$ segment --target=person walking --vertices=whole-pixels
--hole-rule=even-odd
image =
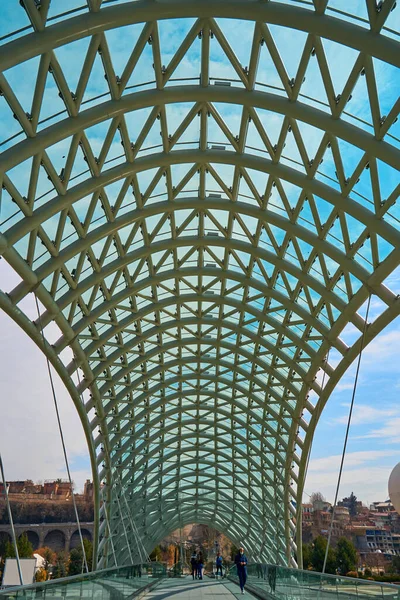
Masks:
[[[202,580],[203,579],[203,575],[204,561],[202,552],[200,551],[197,556],[197,569],[198,579]]]
[[[219,572],[222,578],[223,576],[223,572],[222,567],[223,563],[223,559],[220,553],[221,552],[218,552],[216,558],[216,577],[217,579]]]
[[[191,565],[192,573],[192,577],[193,581],[196,577],[197,579],[197,557],[195,552],[193,553],[192,553],[190,561]]]
[[[239,551],[235,557],[235,563],[237,567],[237,571],[241,592],[244,595],[244,590],[247,578],[247,565],[248,561],[246,556],[244,552],[244,548],[241,546],[239,549]]]

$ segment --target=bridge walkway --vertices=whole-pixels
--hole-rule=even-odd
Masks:
[[[173,578],[163,581],[154,589],[147,593],[144,597],[147,600],[234,600],[239,597],[243,597],[254,598],[254,596],[246,591],[245,596],[241,596],[240,589],[235,583],[228,581],[222,582],[207,578],[193,581],[191,576],[180,579]]]

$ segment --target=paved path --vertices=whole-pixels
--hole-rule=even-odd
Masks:
[[[187,577],[180,579],[169,579],[162,583],[146,595],[144,599],[153,600],[233,600],[240,598],[255,598],[246,591],[245,597],[241,595],[239,587],[230,582],[224,583],[207,578],[207,577],[201,581],[197,580],[193,581],[191,577]]]

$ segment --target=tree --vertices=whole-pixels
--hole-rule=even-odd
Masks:
[[[71,575],[80,574],[85,571],[85,567],[83,557],[82,547],[79,545],[78,547],[71,550],[69,557],[69,565],[68,574]],[[83,543],[87,563],[89,571],[92,569],[92,565],[93,547],[92,543],[88,540],[84,538]]]
[[[83,538],[83,544],[85,551],[86,558],[89,571],[93,570],[92,569],[93,551],[93,545],[91,541],[87,539]]]
[[[25,532],[17,540],[18,553],[20,558],[31,558],[33,555],[33,546],[29,541]],[[7,541],[5,557],[15,558],[15,549],[13,543]]]
[[[312,546],[309,544],[303,544],[303,569],[306,570],[312,567]]]
[[[354,494],[352,491],[348,499],[349,507],[349,513],[352,517],[356,516],[357,512],[357,498]]]
[[[83,554],[81,549],[75,548],[71,550],[70,555],[68,571],[69,576],[75,575],[83,573],[85,569],[84,567]]]
[[[153,561],[160,561],[161,557],[161,548],[158,544],[153,550],[150,555],[150,559]]]
[[[313,492],[310,497],[310,502],[313,506],[314,510],[316,508],[315,504],[325,502],[326,500],[322,493],[320,492]]]
[[[234,560],[236,555],[239,551],[239,548],[234,544],[231,545],[230,553],[230,557],[233,562]]]
[[[38,549],[35,553],[40,555],[44,560],[44,569],[48,571],[53,564],[55,564],[56,558],[56,554],[53,550],[48,547],[43,547]]]
[[[357,554],[356,549],[352,542],[343,537],[340,537],[337,543],[336,554],[337,567],[338,566],[342,575],[346,575],[350,571],[355,570],[357,563]]]
[[[322,536],[318,536],[314,541],[312,545],[311,559],[311,563],[313,567],[316,571],[322,572],[326,550],[327,544],[327,540]],[[336,568],[336,554],[332,547],[330,547],[328,553],[328,554],[325,572],[328,573],[335,574]]]
[[[35,582],[43,582],[48,580],[48,572],[47,570],[43,568],[40,568],[36,571],[35,576]]]
[[[66,577],[68,573],[68,567],[69,557],[68,553],[63,551],[56,554],[56,559],[53,570],[53,575],[52,573],[53,578],[57,578]]]
[[[392,563],[390,567],[390,571],[391,573],[400,574],[400,556],[394,556],[392,560]]]
[[[0,558],[2,558],[5,556],[7,545],[8,542],[6,537],[2,537],[1,539],[0,537]]]

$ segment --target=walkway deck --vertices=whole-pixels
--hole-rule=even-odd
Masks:
[[[155,600],[162,600],[166,599],[171,600],[234,600],[239,597],[243,598],[247,597],[254,598],[250,593],[246,592],[245,596],[241,596],[239,587],[233,583],[228,581],[224,583],[207,578],[201,581],[197,580],[193,581],[191,577],[186,577],[182,579],[170,579],[162,583],[146,595],[144,599]]]

